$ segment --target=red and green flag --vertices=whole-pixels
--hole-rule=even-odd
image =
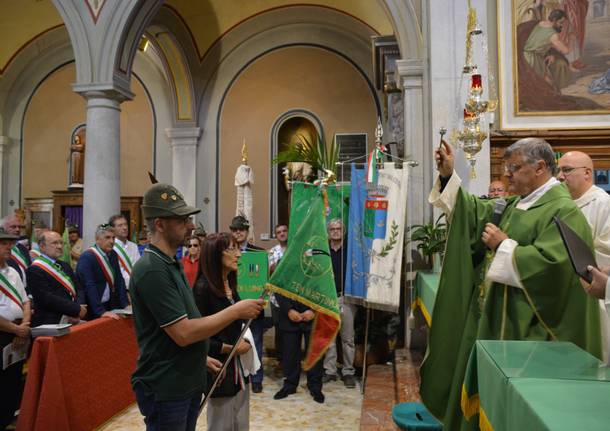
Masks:
[[[271,277],[267,286],[271,290],[308,306],[315,312],[310,338],[310,343],[303,366],[305,370],[310,369],[317,361],[321,359],[328,348],[334,341],[340,327],[341,322],[326,228],[326,210],[321,190],[319,190],[317,198],[313,199],[309,209],[298,228],[278,266]]]

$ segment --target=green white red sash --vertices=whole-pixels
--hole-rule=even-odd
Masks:
[[[19,266],[22,270],[24,273],[28,266],[28,265],[26,257],[23,254],[22,250],[17,247],[17,245],[16,245],[11,248],[11,258],[15,261],[16,261]]]
[[[41,254],[38,250],[32,248],[30,251],[30,253],[34,255],[34,258],[36,258],[42,255]]]
[[[32,265],[38,267],[44,271],[52,277],[58,282],[66,289],[73,299],[76,299],[76,288],[73,282],[69,276],[65,274],[61,268],[54,265],[47,257],[42,255],[36,258]]]
[[[117,253],[119,262],[128,275],[132,275],[131,274],[133,268],[133,264],[122,244],[118,241],[115,241],[114,248]]]
[[[0,291],[22,309],[23,309],[23,299],[13,284],[0,272]]]
[[[114,290],[115,276],[114,272],[107,257],[105,253],[101,251],[97,245],[95,245],[88,250],[91,251],[97,260],[102,270],[103,275],[111,290]]]

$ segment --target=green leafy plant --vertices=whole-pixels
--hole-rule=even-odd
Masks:
[[[302,134],[298,134],[296,141],[288,145],[285,150],[279,152],[272,163],[276,164],[292,162],[301,162],[308,163],[316,173],[323,172],[327,175],[331,172],[336,175],[337,168],[336,164],[339,159],[339,146],[334,139],[331,144],[327,145],[323,137],[317,134],[312,141]]]
[[[443,253],[444,251],[447,235],[447,224],[441,221],[446,217],[443,213],[435,222],[421,225],[414,225],[409,228],[410,234],[409,242],[410,241],[417,243],[416,247],[430,263],[432,256],[436,253]]]

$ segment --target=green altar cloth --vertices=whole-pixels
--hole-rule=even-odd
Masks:
[[[593,356],[569,342],[503,341],[481,340],[476,342],[468,364],[462,395],[462,409],[473,429],[478,424],[481,429],[499,431],[524,429],[531,430],[582,429],[593,430],[610,429],[610,370]]]
[[[434,273],[430,272],[418,271],[415,280],[413,301],[411,305],[413,309],[419,307],[429,327],[431,324],[434,305],[439,285],[440,273]]]

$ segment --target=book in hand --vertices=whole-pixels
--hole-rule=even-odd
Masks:
[[[563,241],[568,253],[574,272],[589,283],[592,283],[592,276],[587,269],[588,265],[598,268],[593,253],[588,244],[579,237],[577,233],[555,215],[554,221],[558,228]]]
[[[55,337],[62,336],[69,333],[70,331],[71,324],[67,323],[62,324],[50,324],[40,325],[36,327],[31,328],[32,337],[45,336],[53,336]]]

